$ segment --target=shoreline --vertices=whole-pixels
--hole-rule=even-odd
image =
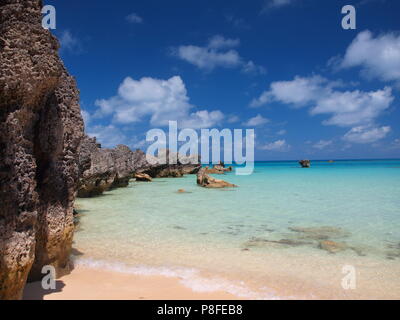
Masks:
[[[43,290],[40,282],[36,282],[27,284],[24,291],[23,300],[187,300],[191,301],[206,300],[338,300],[398,300],[395,287],[383,292],[377,288],[372,288],[362,280],[357,290],[344,290],[324,282],[320,279],[308,280],[297,278],[285,273],[273,272],[266,279],[264,290],[256,289],[253,284],[239,280],[239,278],[223,277],[214,273],[193,273],[185,274],[185,268],[179,272],[169,273],[164,270],[152,269],[146,273],[138,267],[119,269],[102,265],[95,266],[79,263],[68,273],[58,278],[56,282],[56,289],[48,291]]]
[[[27,284],[24,291],[23,300],[240,300],[242,299],[224,291],[204,292],[196,292],[180,283],[179,277],[173,277],[149,275],[137,275],[86,267],[78,266],[73,269],[72,272],[59,278],[56,283],[56,290],[46,291],[41,288],[41,282],[36,282]]]

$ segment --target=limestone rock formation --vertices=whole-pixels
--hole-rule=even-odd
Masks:
[[[299,160],[299,164],[303,167],[301,168],[310,168],[311,166],[311,161],[309,160],[302,160],[300,162]]]
[[[195,155],[191,156],[182,156],[175,152],[171,152],[168,148],[160,151],[157,158],[152,159],[151,163],[148,163],[147,168],[141,171],[149,175],[153,178],[175,178],[182,177],[188,174],[197,174],[201,167],[199,156]]]
[[[148,175],[144,173],[138,173],[134,175],[136,176],[135,177],[136,181],[147,182],[152,182],[152,178]]]
[[[20,299],[29,274],[30,280],[37,280],[42,277],[41,270],[44,265],[52,265],[59,270],[67,266],[71,247],[74,227],[73,218],[73,205],[77,189],[78,175],[78,163],[77,155],[83,132],[83,124],[79,104],[79,95],[75,81],[67,72],[58,54],[59,43],[49,31],[42,28],[41,22],[42,18],[41,10],[43,3],[39,0],[0,0],[0,7],[0,253],[0,299]]]
[[[180,157],[175,164],[164,163],[158,158],[150,157],[152,161],[148,161],[145,153],[140,150],[132,151],[126,146],[120,145],[113,149],[103,149],[99,143],[97,143],[96,138],[91,138],[86,136],[83,140],[79,157],[80,176],[78,197],[90,197],[98,195],[113,188],[128,186],[130,178],[134,178],[135,174],[142,174],[147,175],[153,178],[181,177],[186,174],[196,174],[201,167],[196,156],[196,161],[191,157]],[[167,160],[170,153],[169,150],[164,150]],[[140,176],[138,181],[143,181]]]
[[[211,169],[210,167],[207,171],[208,174],[225,174],[227,172],[232,172],[233,170],[233,168],[231,167],[226,168],[224,163],[221,160],[220,164],[214,165]]]
[[[98,195],[113,188],[122,187],[126,187],[135,172],[148,166],[145,155],[142,151],[138,150],[133,152],[126,146],[120,145],[113,149],[103,149],[99,143],[97,143],[96,138],[92,138],[85,136],[81,146],[81,150],[79,156],[79,163],[80,171],[79,188],[78,197],[90,197]]]
[[[207,188],[221,188],[238,187],[235,185],[222,180],[216,179],[208,175],[207,172],[210,169],[207,167],[200,169],[197,175],[197,184],[200,186]]]

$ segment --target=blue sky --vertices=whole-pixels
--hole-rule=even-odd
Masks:
[[[256,160],[271,160],[309,158],[316,159],[363,158],[400,158],[400,18],[400,2],[395,0],[338,0],[322,1],[312,0],[230,1],[104,1],[86,0],[50,1],[45,4],[53,4],[57,10],[57,28],[54,32],[60,40],[62,57],[70,73],[76,77],[81,94],[81,104],[86,121],[87,133],[97,136],[102,145],[109,147],[120,143],[145,149],[145,133],[151,128],[164,128],[169,120],[178,120],[182,127],[205,128],[256,128]],[[357,30],[343,30],[341,26],[341,8],[348,3],[357,8]]]

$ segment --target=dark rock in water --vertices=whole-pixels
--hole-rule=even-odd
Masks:
[[[174,229],[179,230],[187,230],[183,227],[179,226],[173,226]]]
[[[299,160],[299,164],[303,167],[301,168],[310,168],[311,166],[311,161],[309,160],[302,160],[300,162]]]
[[[216,165],[215,164],[212,168],[208,168],[206,172],[208,174],[225,174],[227,172],[232,172],[233,170],[233,168],[232,167],[226,168],[224,163],[221,160],[220,164]]]
[[[200,158],[198,155],[188,156],[183,156],[177,153],[175,153],[167,149],[161,151],[157,158],[152,158],[152,161],[148,164],[146,169],[142,169],[141,171],[149,175],[153,178],[179,178],[189,174],[197,174],[201,167]]]
[[[228,182],[221,180],[216,179],[210,176],[206,173],[208,169],[208,167],[204,167],[206,168],[201,168],[197,175],[197,184],[203,187],[208,188],[228,188],[237,187],[236,185],[228,183]]]
[[[357,247],[349,247],[349,249],[353,250],[358,256],[362,257],[366,256],[366,255],[362,249]]]
[[[152,182],[152,178],[148,175],[144,173],[136,173],[135,176],[136,181],[147,182]]]
[[[327,240],[331,238],[342,238],[347,237],[351,234],[350,233],[338,227],[323,226],[321,227],[310,227],[306,228],[302,227],[289,227],[289,230],[302,234],[301,237],[305,239],[322,240]]]
[[[270,240],[262,238],[253,238],[248,241],[245,244],[246,247],[268,247],[272,245],[272,246],[279,247],[294,247],[301,246],[310,245],[313,243],[309,242],[290,239],[272,240]]]
[[[326,240],[328,241],[320,241],[319,244],[319,248],[333,254],[338,252],[346,250],[350,248],[344,243],[342,243]]]
[[[102,194],[105,191],[115,188],[124,187],[128,186],[130,180],[135,172],[142,168],[147,166],[146,155],[140,150],[132,151],[126,146],[120,145],[113,149],[103,149],[99,143],[97,143],[96,138],[91,138],[86,136],[81,145],[81,150],[79,155],[80,165],[80,179],[78,197],[90,197]]]
[[[120,145],[113,149],[102,149],[100,144],[97,143],[96,138],[85,137],[81,147],[80,158],[80,185],[78,195],[80,197],[90,197],[102,194],[105,191],[115,188],[128,186],[130,180],[135,174],[146,175],[154,178],[181,177],[186,174],[196,174],[201,167],[198,156],[190,157],[184,157],[177,155],[177,164],[164,164],[157,158],[149,157],[141,150],[132,151],[126,146]],[[164,149],[165,158],[169,160],[170,151]],[[141,180],[140,175],[138,181],[149,181],[148,178]],[[149,163],[148,158],[151,160]]]
[[[1,0],[0,5],[0,299],[20,299],[27,279],[38,280],[42,278],[41,270],[44,265],[52,265],[59,271],[68,267],[74,229],[73,209],[78,179],[78,150],[83,134],[83,124],[79,104],[79,95],[75,81],[67,72],[58,54],[59,43],[53,35],[42,27],[42,0]]]

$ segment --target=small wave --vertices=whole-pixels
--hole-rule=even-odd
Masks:
[[[232,281],[217,277],[207,278],[201,275],[199,270],[193,268],[171,267],[156,267],[141,265],[135,266],[131,266],[118,262],[111,262],[103,260],[98,260],[87,258],[82,258],[72,257],[75,266],[80,266],[95,269],[141,276],[162,276],[170,278],[178,278],[181,284],[195,292],[202,293],[207,293],[221,291],[231,294],[239,298],[257,300],[280,300],[281,298],[274,293],[271,289],[264,287],[259,291],[255,291],[246,286],[244,282],[240,281]]]

